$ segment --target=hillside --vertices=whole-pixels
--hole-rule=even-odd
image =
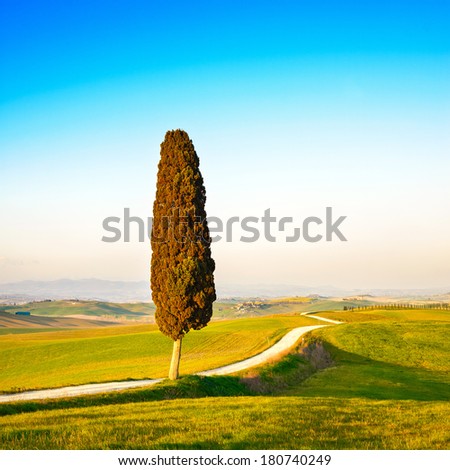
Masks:
[[[344,312],[353,322],[315,330],[289,354],[270,364],[231,377],[185,377],[177,382],[166,381],[154,387],[109,394],[32,403],[0,405],[0,448],[7,449],[325,449],[448,449],[450,430],[447,417],[450,411],[449,388],[450,352],[447,339],[449,312],[425,309],[397,311],[385,310],[366,312]],[[298,320],[315,321],[311,318],[294,316],[277,317],[218,322],[199,332],[186,353],[190,364],[185,373],[196,363],[199,368],[213,359],[201,348],[204,344],[216,356],[229,353],[231,345],[236,355],[243,344],[246,350],[252,341],[291,325]],[[66,332],[41,335],[23,335],[23,350],[15,349],[9,358],[20,357],[11,371],[10,381],[26,380],[38,365],[37,360],[28,371],[27,353],[44,357],[57,345],[67,349],[73,341],[87,341],[86,332]],[[110,329],[101,329],[103,336],[94,337],[95,330],[90,330],[91,347],[96,344],[111,357],[119,344],[113,345]],[[137,351],[148,341],[156,345],[151,334],[142,336],[145,342],[136,341],[142,326],[125,327],[120,334],[128,346],[137,343]],[[116,358],[110,366],[118,371],[121,363]],[[90,426],[89,432],[84,432],[87,420]],[[11,342],[0,355],[2,359]]]
[[[2,310],[11,313],[21,310],[30,311],[33,316],[52,317],[71,317],[81,319],[101,319],[107,321],[133,322],[154,323],[155,307],[153,303],[118,303],[88,300],[71,299],[71,300],[38,301],[25,303],[18,306],[8,305],[2,306]],[[240,298],[218,301],[213,304],[214,311],[212,320],[253,317],[281,314],[289,314],[308,311],[341,310],[346,306],[356,306],[375,305],[375,301],[365,299],[361,300],[349,300],[306,297],[295,297],[291,298],[267,299]]]
[[[70,329],[75,329],[110,326],[116,324],[114,322],[101,319],[97,319],[94,317],[91,319],[63,317],[53,317],[37,316],[33,315],[29,316],[21,316],[5,312],[0,312],[0,334],[2,334],[1,329],[8,329],[3,333],[14,332],[8,330],[19,329]]]
[[[151,322],[155,308],[152,303],[118,303],[95,301],[86,301],[74,299],[70,300],[42,301],[35,302],[31,302],[17,306],[3,306],[2,309],[7,312],[13,313],[19,310],[23,310],[30,311],[33,316],[48,317],[71,317],[81,319],[97,320],[102,319],[106,321],[128,321]]]
[[[4,335],[0,337],[0,391],[7,392],[18,389],[22,390],[57,387],[70,385],[131,379],[158,378],[166,376],[172,349],[172,341],[160,333],[155,325],[138,325],[129,326],[118,326],[107,328],[95,328],[86,330],[58,331],[28,334]],[[279,315],[270,317],[230,320],[212,323],[202,330],[190,332],[183,341],[183,358],[181,364],[181,373],[188,374],[225,365],[254,355],[266,349],[292,328],[320,323],[316,320],[298,316]]]

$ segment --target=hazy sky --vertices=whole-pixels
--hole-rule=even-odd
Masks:
[[[207,213],[225,220],[232,216],[261,216],[268,207],[276,217],[292,216],[299,226],[308,215],[324,218],[326,206],[347,217],[340,227],[348,241],[286,243],[281,235],[276,242],[241,243],[238,230],[234,241],[213,244],[217,283],[327,285],[351,288],[450,287],[450,4],[446,1],[222,1],[39,1],[5,0],[0,19],[0,216],[0,283],[27,279],[88,278],[140,280],[149,278],[150,243],[138,243],[136,229],[130,242],[103,243],[102,219],[109,216],[123,217],[124,207],[143,219],[151,215],[160,145],[167,129],[183,128],[190,134],[199,155],[208,196]]]

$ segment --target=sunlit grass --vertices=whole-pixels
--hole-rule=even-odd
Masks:
[[[448,322],[376,322],[357,324],[345,324],[313,332],[310,336],[310,341],[323,343],[333,359],[334,365],[318,372],[301,382],[294,383],[283,393],[291,395],[352,398],[361,397],[377,399],[412,399],[421,401],[450,400],[450,349],[448,341]]]
[[[0,448],[7,449],[341,449],[449,449],[450,429],[448,418],[450,411],[450,346],[448,340],[448,314],[432,310],[416,311],[373,310],[366,314],[362,312],[340,312],[335,315],[349,315],[353,322],[312,331],[292,353],[276,362],[233,377],[186,377],[176,382],[164,382],[155,387],[97,396],[72,398],[36,403],[19,403],[0,406]],[[277,317],[218,322],[199,332],[190,333],[186,339],[184,373],[226,357],[231,362],[233,356],[263,349],[287,331],[303,322],[318,323],[315,319],[296,316]],[[49,347],[90,344],[93,351],[113,354],[116,349],[132,364],[138,361],[156,331],[145,331],[137,326],[73,332],[43,333],[14,336],[23,342],[22,349],[42,347],[44,352]],[[324,347],[322,354],[332,359],[327,368],[318,370],[306,357],[299,354],[303,347],[315,348],[319,343]],[[153,355],[160,361],[169,361],[171,343],[167,339],[167,350]],[[132,353],[126,352],[122,340],[131,347]],[[96,356],[89,367],[102,363]],[[6,345],[8,338],[2,337],[0,344]],[[250,379],[255,380],[257,387],[252,388]],[[117,372],[121,362],[112,371]],[[326,318],[333,314],[323,313]]]
[[[444,419],[450,410],[448,403],[420,403],[413,401],[376,401],[360,399],[345,400],[332,398],[266,397],[235,397],[231,398],[209,398],[101,406],[86,408],[36,412],[32,415],[22,414],[0,418],[0,448],[8,449],[319,449],[446,449],[450,438],[449,423]]]
[[[132,319],[143,317],[154,314],[155,308],[154,304],[150,303],[120,303],[104,302],[84,300],[57,300],[46,302],[33,302],[22,305],[20,310],[27,310],[31,311],[32,315],[54,316],[61,317],[61,316],[86,315],[94,317],[101,316],[105,316],[122,317]],[[10,312],[16,312],[17,306],[5,306],[4,310]]]
[[[450,344],[448,338],[450,323],[438,322],[429,320],[412,322],[404,321],[379,322],[344,324],[312,333],[316,337],[331,344],[338,350],[369,359],[407,367],[416,367],[429,370],[446,371],[450,370]]]
[[[346,311],[323,311],[317,314],[333,320],[345,322],[358,322],[391,320],[414,321],[450,321],[450,310],[426,309],[415,308],[413,309],[382,309]]]
[[[311,302],[312,298],[310,297],[300,297],[296,296],[298,297],[286,297],[270,299],[266,302],[271,303],[301,303],[299,304]]]
[[[94,382],[101,382],[130,379],[166,377],[172,349],[172,341],[161,334],[155,325],[138,325],[136,326],[100,328],[85,330],[60,331],[8,336],[0,336],[0,390],[5,392],[17,390],[36,389]],[[278,316],[250,319],[216,322],[199,331],[192,331],[184,338],[181,374],[188,374],[224,365],[255,355],[271,345],[292,328],[309,324],[316,324],[317,320],[296,316]]]

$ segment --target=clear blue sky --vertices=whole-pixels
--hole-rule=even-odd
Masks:
[[[138,243],[106,245],[100,242],[102,218],[122,213],[124,206],[141,216],[150,215],[160,143],[166,130],[180,127],[189,132],[198,151],[207,187],[209,214],[224,217],[232,215],[261,215],[268,206],[279,216],[319,215],[329,205],[347,217],[348,244],[217,244],[213,247],[219,283],[331,284],[346,287],[442,287],[450,284],[449,210],[450,139],[450,3],[445,1],[246,1],[37,1],[3,0],[0,21],[0,144],[1,186],[0,283],[11,280],[95,277],[118,279],[147,279],[149,247]]]
[[[314,1],[190,1],[98,1],[68,0],[63,2],[41,1],[3,0],[0,30],[2,48],[1,103],[49,92],[142,74],[175,73],[200,66],[212,66],[226,63],[235,65],[258,60],[267,61],[297,59],[301,57],[359,56],[368,57],[387,56],[394,59],[400,55],[410,58],[441,57],[449,54],[449,28],[450,6],[447,1]]]

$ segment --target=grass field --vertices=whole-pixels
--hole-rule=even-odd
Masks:
[[[359,399],[284,397],[256,397],[210,398],[184,399],[87,407],[19,414],[0,418],[0,448],[7,449],[224,449],[440,449],[448,447],[449,430],[443,419],[449,408],[440,402],[423,403],[419,404],[413,401],[379,401]]]
[[[153,304],[149,303],[117,303],[81,300],[56,300],[58,301],[38,302],[33,302],[18,306],[3,306],[2,310],[11,313],[19,310],[24,311],[30,311],[32,315],[58,317],[83,315],[94,317],[111,317],[116,319],[141,320],[149,316],[154,314],[155,308]]]
[[[388,321],[400,320],[403,321],[417,321],[450,322],[450,310],[424,309],[416,308],[418,309],[381,309],[362,311],[321,311],[318,315],[334,320],[342,321],[346,323],[357,322],[364,322],[381,320]]]
[[[87,383],[134,379],[166,377],[172,349],[172,341],[160,333],[155,325],[137,325],[101,328],[9,335],[0,336],[0,391],[4,392],[55,387]],[[215,322],[200,331],[193,331],[188,334],[183,342],[183,358],[181,364],[181,374],[188,374],[228,364],[255,355],[270,346],[289,330],[298,326],[317,324],[316,320],[303,317],[279,315],[272,317]]]
[[[354,398],[391,399],[425,401],[450,401],[450,346],[448,340],[449,323],[441,322],[378,322],[372,323],[340,325],[314,332],[313,339],[323,343],[333,359],[335,366],[324,369],[298,384],[293,384],[285,393],[291,395]]]
[[[48,332],[54,332],[59,330],[61,329],[55,328],[4,328],[0,328],[0,336],[10,335],[21,334],[28,334]]]
[[[208,378],[187,377],[175,383],[167,381],[155,387],[100,396],[76,398],[35,403],[19,403],[0,406],[0,447],[4,449],[22,448],[61,449],[401,449],[450,449],[450,426],[447,418],[450,413],[450,351],[448,339],[449,311],[421,310],[354,312],[338,312],[333,315],[346,315],[348,323],[314,331],[290,354],[276,362],[233,377]],[[259,318],[229,322],[218,322],[193,335],[209,332],[207,349],[224,350],[233,334],[248,332],[235,338],[238,344],[265,331],[277,331],[294,326],[300,317],[281,316],[274,318]],[[319,366],[315,361],[314,350],[329,359],[328,365]],[[48,333],[25,335],[28,348],[32,339]],[[93,342],[111,339],[105,328],[105,337],[90,338]],[[204,359],[194,354],[191,365]],[[80,335],[78,340],[87,341],[82,332],[72,332]],[[131,335],[151,336],[135,330]],[[60,338],[61,344],[77,338]],[[192,345],[191,354],[201,345]],[[220,328],[215,336],[213,327]],[[282,325],[269,322],[284,321]]]
[[[14,313],[19,310],[30,311],[33,316],[54,317],[60,317],[77,316],[107,319],[142,322],[152,321],[155,313],[155,306],[151,303],[118,303],[82,300],[57,300],[45,302],[33,302],[18,306],[2,306],[2,310],[9,313]],[[263,316],[279,314],[288,314],[308,311],[339,310],[346,306],[356,307],[370,305],[376,303],[369,300],[356,300],[348,301],[320,298],[298,297],[286,297],[261,301],[261,305],[256,308],[248,308],[240,312],[236,307],[246,299],[236,299],[228,301],[219,301],[214,303],[214,309],[213,320],[238,318],[256,316]]]
[[[70,316],[54,317],[56,316],[38,316],[34,315],[26,316],[0,312],[0,335],[15,334],[20,330],[28,330],[29,334],[44,329],[84,329],[111,326],[122,323],[115,321],[110,317],[106,318],[101,318],[97,316],[84,316],[81,318],[77,318]],[[28,331],[21,331],[24,333]]]

